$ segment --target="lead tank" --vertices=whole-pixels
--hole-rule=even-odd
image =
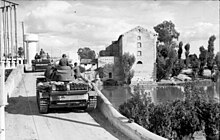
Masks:
[[[77,79],[74,78],[74,74],[72,70],[69,66],[61,66],[63,67],[58,67],[54,68],[52,67],[47,69],[44,77],[38,77],[36,83],[37,90],[36,91],[37,103],[39,108],[39,112],[42,113],[48,113],[49,109],[52,108],[79,108],[79,107],[87,111],[91,111],[95,109],[97,105],[97,93],[94,89],[91,84],[81,78],[77,78]]]

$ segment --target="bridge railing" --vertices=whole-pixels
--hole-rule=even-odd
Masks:
[[[8,59],[4,59],[0,60],[0,66],[2,66],[6,69],[13,69],[20,65],[23,65],[24,63],[23,64],[24,60],[23,58],[12,58],[14,59],[10,58],[6,58]]]

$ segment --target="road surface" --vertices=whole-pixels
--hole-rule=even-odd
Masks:
[[[6,108],[6,140],[74,140],[127,140],[129,139],[112,126],[104,117],[100,112],[96,110],[90,113],[75,110],[71,109],[65,110],[52,110],[52,113],[46,114],[39,114],[36,102],[35,91],[36,83],[35,81],[37,76],[42,75],[42,73],[26,73],[23,80],[12,95],[12,96],[9,100],[9,104]]]

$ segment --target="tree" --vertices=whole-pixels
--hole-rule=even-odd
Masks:
[[[154,27],[154,30],[158,33],[157,52],[157,81],[159,81],[164,78],[167,79],[171,78],[169,77],[178,74],[181,68],[181,61],[177,61],[177,58],[181,58],[182,50],[182,42],[179,43],[179,48],[178,55],[177,57],[177,53],[175,50],[176,47],[178,47],[176,43],[172,40],[174,39],[178,39],[178,38],[180,34],[176,31],[175,26],[172,22],[173,21],[164,21],[164,22]],[[175,67],[175,70],[172,69]],[[174,72],[175,74],[172,73]]]
[[[202,76],[203,74],[205,64],[206,66],[207,58],[207,51],[202,45],[199,49],[200,51],[199,58],[200,62],[200,66],[199,75]]]
[[[157,68],[156,77],[157,81],[159,81],[164,78],[165,78],[166,72],[166,67],[165,69],[166,63],[166,61],[163,56],[158,56],[156,60],[157,64]]]
[[[24,51],[23,47],[19,47],[18,49],[18,53],[19,57],[25,56],[24,55]]]
[[[129,79],[130,81],[131,79],[133,76],[133,75],[131,71],[131,69],[135,61],[135,56],[130,54],[128,51],[126,54],[125,52],[122,56],[122,61],[121,61],[124,74],[125,82],[128,83],[129,83]]]
[[[208,41],[208,45],[207,60],[207,65],[208,69],[211,71],[211,75],[214,71],[214,61],[215,63],[214,58],[214,42],[216,38],[213,34],[209,39]]]
[[[95,51],[90,49],[91,48],[86,47],[84,48],[79,48],[77,52],[80,57],[80,59],[95,59],[96,56]]]
[[[158,41],[161,42],[165,43],[166,44],[170,44],[173,39],[174,38],[178,39],[178,38],[180,34],[176,31],[175,26],[172,22],[173,21],[163,21],[163,23],[159,24],[158,25],[154,27],[154,29],[158,34]]]
[[[169,52],[168,57],[166,60],[165,71],[166,69],[165,79],[169,79],[171,75],[172,76],[173,75],[172,72],[173,72],[174,64],[176,63],[177,59],[177,55],[174,49],[172,47]]]
[[[190,51],[189,53],[190,48],[190,44],[188,43],[187,43],[184,48],[185,48],[185,62],[186,68],[188,68],[189,62],[189,55]]]
[[[199,71],[200,63],[199,59],[198,59],[196,54],[191,55],[189,56],[190,62],[192,69],[192,73],[193,79],[196,79]]]
[[[96,75],[99,75],[100,78],[103,78],[105,76],[104,73],[104,68],[102,67],[100,67],[95,70],[96,71]]]
[[[102,50],[99,52],[99,56],[106,56],[106,54],[105,50]]]
[[[220,71],[220,52],[218,52],[215,57],[215,62],[217,66],[219,71]]]
[[[183,45],[182,41],[180,42],[179,43],[178,55],[178,59],[181,59],[182,51],[183,51],[182,47]]]
[[[209,38],[208,43],[208,52],[214,52],[214,42],[216,39],[215,35],[213,35]]]

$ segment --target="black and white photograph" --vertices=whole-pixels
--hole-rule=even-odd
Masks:
[[[216,0],[0,0],[0,140],[220,140],[220,1]]]

